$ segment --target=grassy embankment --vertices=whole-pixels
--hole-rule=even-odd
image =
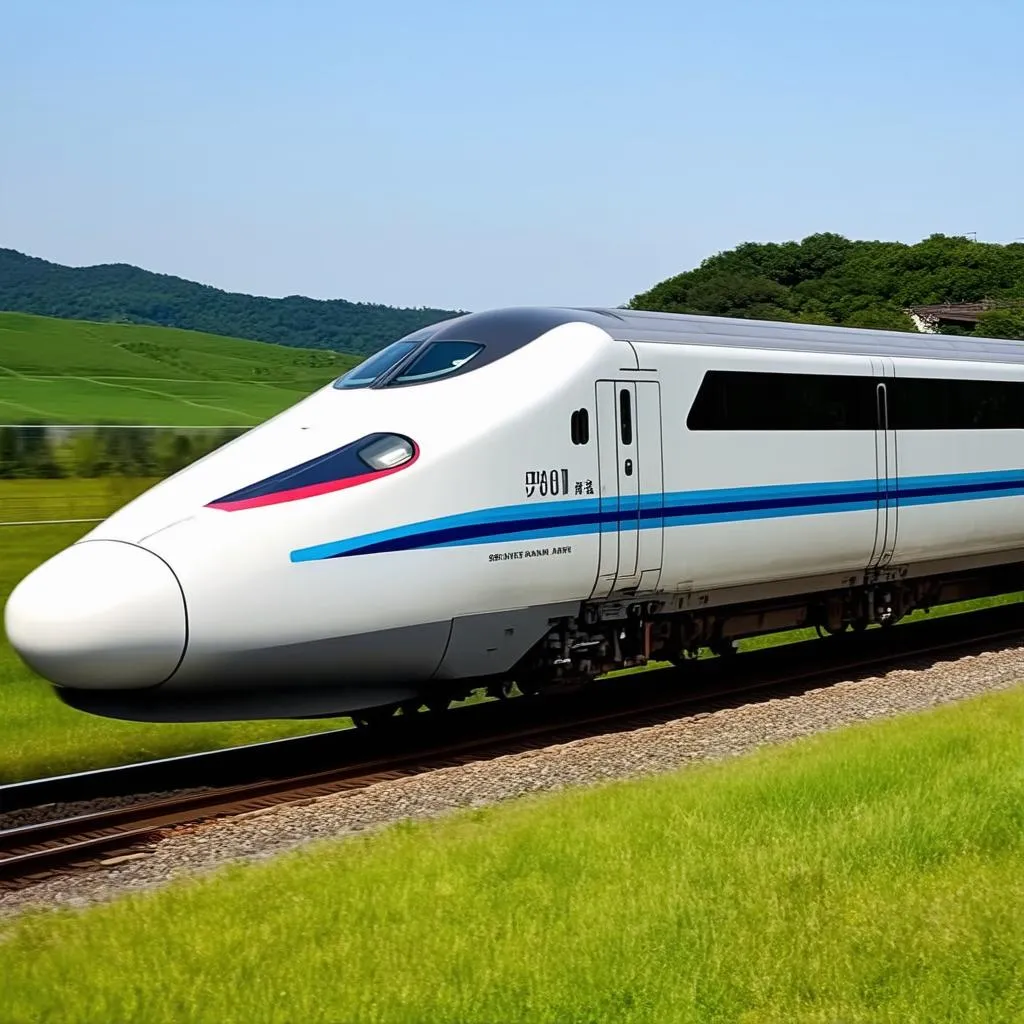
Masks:
[[[107,422],[177,426],[250,426],[280,412],[356,363],[356,357],[320,350],[307,350],[175,329],[67,320],[0,312],[0,422],[98,423]]]
[[[327,843],[256,866],[245,866],[82,913],[41,914],[0,926],[4,977],[0,1014],[5,1020],[398,1021],[627,1021],[868,1022],[996,1024],[1024,1019],[1024,760],[1024,690],[1018,689],[911,717],[862,726],[659,778],[529,799],[340,843]]]

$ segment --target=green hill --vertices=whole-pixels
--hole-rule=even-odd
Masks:
[[[112,422],[190,426],[246,426],[273,415],[352,365],[356,357],[341,355],[333,348],[375,349],[420,326],[455,314],[441,310],[413,310],[296,298],[276,300],[237,295],[121,265],[72,270],[0,248],[0,306],[24,308],[65,317],[82,316],[94,322],[0,312],[0,422]],[[978,335],[1024,338],[1024,244],[996,245],[936,234],[916,244],[853,240],[826,233],[787,243],[748,243],[706,259],[698,268],[672,277],[631,300],[631,308],[904,330],[914,330],[907,308],[947,302],[995,302],[995,307],[980,315]],[[206,329],[212,333],[109,321],[148,320]],[[266,344],[241,338],[276,338],[285,344]]]
[[[278,299],[231,293],[169,275],[159,274],[124,264],[72,268],[28,256],[11,249],[0,249],[0,310],[90,321],[131,323],[180,328],[292,346],[367,354],[421,327],[458,314],[450,310],[400,308],[341,300],[318,300],[297,296]]]
[[[248,426],[275,414],[354,365],[358,357],[322,350],[309,350],[182,330],[131,325],[93,323],[0,312],[0,422],[94,423],[99,422],[193,426]]]
[[[666,280],[631,300],[629,308],[911,331],[916,328],[905,310],[914,306],[994,300],[996,307],[982,314],[975,332],[980,336],[1024,338],[1024,243],[1004,245],[974,242],[966,238],[934,235],[914,245],[877,241],[853,241],[833,233],[811,235],[798,243],[747,243],[706,259],[699,267]]]

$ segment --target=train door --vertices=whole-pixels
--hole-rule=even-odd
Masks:
[[[894,363],[889,359],[875,358],[871,360],[876,381],[875,392],[876,419],[875,440],[875,457],[878,501],[875,542],[869,569],[883,568],[889,564],[896,546],[898,521],[898,471],[896,434],[890,425],[889,412],[890,390],[888,383],[895,377]]]
[[[655,381],[602,380],[596,383],[596,399],[601,523],[599,569],[592,597],[603,598],[655,592],[660,578],[663,537],[663,489],[660,385]]]

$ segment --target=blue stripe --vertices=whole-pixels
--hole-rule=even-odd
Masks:
[[[602,510],[600,498],[531,503],[477,510],[411,524],[293,551],[290,560],[300,562],[367,554],[575,536],[617,531],[620,527],[645,529],[870,510],[886,497],[884,480],[867,479],[648,494],[607,499]],[[1024,495],[1024,469],[994,472],[905,478],[889,488],[888,498],[902,506],[921,505]]]

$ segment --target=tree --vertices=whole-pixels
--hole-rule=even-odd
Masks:
[[[997,308],[985,312],[980,315],[976,333],[983,337],[1010,339],[1024,339],[1024,309],[1018,308]]]
[[[276,299],[231,293],[200,284],[122,264],[72,268],[28,256],[11,249],[0,249],[0,310],[112,323],[130,323],[182,328],[312,349],[323,349],[366,354],[422,327],[458,315],[457,311],[421,308],[402,308],[340,300],[316,300],[298,296]]]
[[[934,234],[914,245],[879,241],[852,241],[834,233],[819,233],[792,243],[745,243],[704,260],[699,267],[667,279],[629,301],[628,308],[910,331],[915,327],[905,311],[909,306],[954,302],[1024,298],[1024,246],[977,243],[963,237]],[[1004,337],[1024,337],[1016,315],[986,313],[978,332]]]

